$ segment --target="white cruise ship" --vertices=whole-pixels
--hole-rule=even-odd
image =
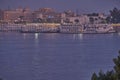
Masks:
[[[64,23],[66,24],[61,24],[59,30],[60,28],[60,33],[82,33],[83,28],[81,24],[76,24],[68,23]]]
[[[89,33],[87,34],[94,33],[111,33],[115,32],[115,31],[112,26],[111,24],[84,24],[86,25],[78,24],[62,24],[60,27],[60,32],[63,33],[79,33],[77,34],[82,33]]]

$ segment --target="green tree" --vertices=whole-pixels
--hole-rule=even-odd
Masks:
[[[108,16],[106,19],[107,24],[108,23],[111,23],[111,16]]]
[[[111,17],[111,22],[114,23],[120,23],[120,10],[116,8],[112,9],[114,10],[110,10],[110,14],[111,16],[110,19]]]
[[[118,57],[113,59],[115,65],[114,68],[116,74],[117,80],[120,80],[120,50],[119,53]]]
[[[105,74],[101,69],[100,71],[97,76],[96,73],[93,73],[91,80],[117,80],[115,74],[113,70],[111,71],[107,71]]]
[[[116,76],[114,71],[113,70],[111,71],[107,71],[106,74],[106,80],[116,80]]]
[[[91,80],[120,80],[120,52],[119,50],[119,55],[115,58],[113,59],[114,65],[115,63],[114,70],[108,71],[105,73],[104,74],[101,70],[98,74],[97,76],[96,73],[93,73]]]
[[[92,78],[91,76],[91,80],[98,80],[98,77],[96,73],[93,73]]]

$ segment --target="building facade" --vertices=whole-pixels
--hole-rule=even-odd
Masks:
[[[61,14],[57,12],[53,9],[51,8],[41,8],[38,10],[33,12],[34,19],[32,19],[36,22],[50,23],[59,23],[60,21]]]
[[[85,15],[76,16],[72,17],[65,17],[63,14],[62,18],[61,23],[70,23],[77,24],[75,23],[80,24],[84,24],[89,23],[89,17]]]
[[[19,8],[15,10],[4,10],[1,12],[2,18],[3,21],[10,22],[14,22],[19,21],[17,22],[22,21],[31,22],[32,18],[32,11],[31,13],[30,9],[26,8],[22,9],[23,8]]]

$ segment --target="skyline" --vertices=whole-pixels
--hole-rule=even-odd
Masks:
[[[119,5],[120,1],[118,0],[107,0],[103,1],[97,0],[88,0],[90,1],[86,0],[74,0],[76,1],[70,0],[65,0],[67,1],[61,0],[0,0],[0,9],[7,9],[8,7],[12,9],[14,9],[20,7],[28,7],[32,9],[33,10],[35,10],[39,8],[47,7],[52,8],[58,11],[70,10],[74,11],[78,10],[80,14],[81,13],[85,13],[98,12],[108,13],[109,11],[110,10],[114,8],[115,7],[119,8],[120,7]]]

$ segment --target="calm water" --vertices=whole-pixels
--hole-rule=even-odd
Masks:
[[[120,35],[118,34],[83,34],[85,35],[77,34],[45,34],[41,33],[37,34],[32,34],[14,33],[10,33],[0,32],[0,77],[1,77],[5,80],[90,80],[93,72],[97,72],[101,69],[104,71],[111,70],[114,65],[112,59],[118,55],[118,51],[120,48]]]

